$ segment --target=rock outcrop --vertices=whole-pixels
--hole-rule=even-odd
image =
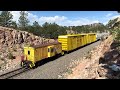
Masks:
[[[108,22],[107,26],[112,29],[116,29],[120,28],[120,17],[116,17],[118,18],[113,19]]]
[[[19,55],[23,54],[23,47],[26,45],[30,44],[35,45],[42,44],[50,42],[51,42],[55,41],[53,39],[49,39],[43,38],[39,36],[36,36],[31,33],[29,33],[25,31],[16,30],[11,28],[8,28],[0,26],[0,61],[2,65],[3,61],[5,63],[8,61],[13,60],[9,58],[11,54],[12,55],[16,57]]]

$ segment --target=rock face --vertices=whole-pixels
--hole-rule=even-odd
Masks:
[[[1,27],[0,25],[0,45],[4,45],[2,46],[6,45],[9,46],[9,45],[13,46],[17,44],[21,45],[22,44],[30,44],[28,43],[34,44],[38,44],[36,42],[40,43],[39,44],[47,42],[48,40],[44,38],[42,38],[38,36],[36,36],[32,34],[25,31],[21,31],[9,28]]]
[[[109,26],[109,28],[115,29],[120,28],[120,17],[117,17],[117,18],[110,20],[107,25]]]
[[[11,28],[1,27],[0,25],[0,60],[1,62],[5,62],[11,60],[9,57],[10,52],[13,56],[17,56],[23,54],[23,48],[26,44],[30,44],[34,45],[46,43],[55,41],[52,39],[48,40],[48,39],[33,35],[32,33],[29,33],[25,31],[16,30]]]

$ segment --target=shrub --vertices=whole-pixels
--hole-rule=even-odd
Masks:
[[[8,57],[10,59],[15,59],[15,57],[11,54],[13,53],[9,52]]]
[[[67,73],[70,74],[74,73],[73,72],[72,69],[67,69]]]

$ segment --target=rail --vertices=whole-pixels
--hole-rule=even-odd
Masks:
[[[0,79],[9,79],[13,77],[26,71],[30,70],[30,68],[25,67],[23,68],[19,68],[15,70],[8,72],[4,74],[0,75]]]

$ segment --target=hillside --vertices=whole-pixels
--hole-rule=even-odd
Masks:
[[[118,17],[114,19],[109,21],[107,25],[108,27],[113,29],[120,28],[120,17]]]
[[[72,26],[68,28],[70,29],[65,31],[67,31],[67,34],[71,34],[80,33],[85,33],[94,32],[98,32],[102,33],[103,32],[107,32],[108,29],[107,26],[106,26],[101,23],[94,23],[92,24],[79,26]]]
[[[33,35],[32,33],[29,33],[25,31],[16,30],[11,28],[1,27],[0,25],[0,67],[2,70],[2,68],[7,69],[9,69],[7,68],[11,66],[11,64],[7,65],[8,63],[12,63],[12,62],[16,61],[16,59],[23,54],[23,47],[26,45],[32,44],[33,45],[42,44],[54,41],[55,40],[49,39],[48,41],[48,39]],[[7,67],[4,66],[8,65],[7,66]],[[19,60],[20,62],[20,57]],[[14,66],[13,64],[12,66]]]

